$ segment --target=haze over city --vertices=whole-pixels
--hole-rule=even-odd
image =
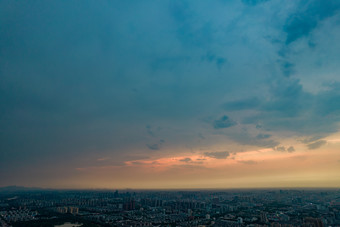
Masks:
[[[282,188],[340,188],[340,183],[340,41],[340,0],[261,0],[169,1],[11,1],[1,0],[0,5],[0,187],[12,185],[60,189],[169,189]]]

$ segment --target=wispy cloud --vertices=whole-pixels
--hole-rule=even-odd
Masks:
[[[253,160],[240,160],[237,162],[244,164],[250,165],[254,165],[258,163],[257,162]]]
[[[190,158],[182,158],[184,159],[180,159],[179,161],[184,162],[191,162],[193,160]]]
[[[203,154],[207,157],[218,159],[225,159],[230,156],[230,153],[227,151],[217,151],[215,152],[206,152]]]
[[[317,149],[326,144],[327,144],[327,141],[323,140],[319,140],[319,141],[314,142],[307,145],[308,149],[312,150]]]

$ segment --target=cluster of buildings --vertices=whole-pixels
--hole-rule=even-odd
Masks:
[[[70,215],[80,222],[88,222],[104,226],[239,226],[258,227],[262,226],[285,227],[302,226],[306,227],[333,226],[340,226],[340,190],[240,190],[210,191],[201,191],[72,191],[53,191],[34,193],[24,193],[9,201],[4,198],[0,198],[0,207],[2,220],[9,224],[17,219],[8,218],[16,216],[9,209],[23,208],[23,211],[34,210],[56,217],[60,215]],[[26,212],[24,216],[29,220],[40,217],[35,213]]]
[[[57,212],[65,214],[67,213],[74,214],[78,214],[79,210],[79,208],[77,207],[58,207],[56,208]]]
[[[0,219],[2,219],[2,222],[8,223],[21,221],[28,221],[35,220],[38,213],[37,211],[33,211],[26,209],[10,209],[12,210],[8,210],[0,211]]]

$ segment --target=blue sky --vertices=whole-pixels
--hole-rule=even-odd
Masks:
[[[205,160],[192,160],[209,158],[214,159],[237,160],[237,154],[266,149],[274,153],[297,154],[336,149],[340,145],[329,141],[336,141],[340,118],[340,80],[339,73],[340,1],[320,1],[246,0],[240,1],[176,1],[34,1],[0,1],[0,175],[1,185],[33,185],[49,187],[90,187],[85,184],[71,184],[72,179],[81,178],[83,182],[98,174],[95,169],[89,174],[78,173],[81,168],[117,167],[127,178],[135,172],[128,166],[141,160],[159,160],[173,157],[182,160],[181,168],[203,168]],[[121,185],[105,185],[98,182],[98,187],[139,186],[123,181]],[[108,179],[117,179],[119,173],[107,171]],[[336,152],[327,158],[336,162],[340,159]],[[214,167],[210,166],[205,173],[207,177],[214,174]],[[146,178],[150,185],[154,185],[151,171]],[[242,162],[256,163],[248,158]],[[332,173],[340,168],[337,162],[335,169]]]

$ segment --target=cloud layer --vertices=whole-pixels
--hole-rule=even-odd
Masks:
[[[197,1],[176,1],[88,2],[81,4],[64,1],[51,2],[39,1],[32,3],[5,1],[0,2],[0,180],[5,185],[12,183],[20,184],[23,178],[32,179],[37,175],[37,182],[43,182],[50,177],[57,179],[76,176],[75,167],[122,164],[128,162],[151,157],[155,159],[174,156],[183,156],[182,163],[192,163],[188,154],[198,154],[213,159],[228,159],[234,154],[255,150],[270,149],[274,152],[289,154],[298,153],[301,148],[311,152],[328,147],[327,137],[334,135],[338,132],[340,119],[340,67],[338,63],[340,48],[340,2],[335,0],[325,1],[314,0],[300,1],[267,0]],[[257,164],[251,159],[245,159],[239,164]],[[38,164],[41,168],[41,174],[35,168]]]

